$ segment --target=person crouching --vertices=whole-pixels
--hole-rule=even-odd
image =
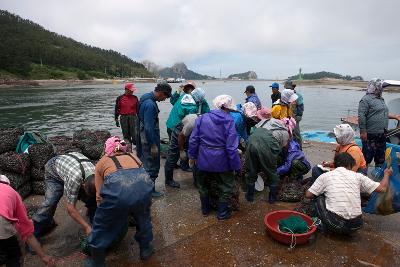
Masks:
[[[96,198],[98,206],[93,222],[92,232],[88,239],[92,257],[87,266],[105,266],[105,257],[106,251],[115,240],[121,238],[121,234],[126,228],[128,221],[128,215],[132,215],[136,222],[137,231],[135,236],[140,248],[140,258],[143,260],[149,258],[154,251],[152,243],[153,236],[150,210],[152,194],[154,184],[150,177],[142,166],[141,161],[131,153],[126,153],[127,149],[126,143],[115,136],[108,139],[105,144],[105,154],[96,165],[95,172]]]
[[[239,154],[237,150],[238,146],[238,140],[234,121],[229,112],[235,109],[233,102],[232,97],[227,95],[222,95],[215,98],[213,102],[217,109],[205,114],[197,119],[189,141],[189,163],[192,167],[195,163],[199,170],[198,185],[201,203],[201,208],[203,215],[208,215],[210,211],[210,197],[207,180],[216,180],[220,194],[218,208],[217,219],[222,220],[227,219],[231,217],[231,211],[229,205],[232,196],[235,183],[235,176],[234,171],[239,171],[241,166]]]

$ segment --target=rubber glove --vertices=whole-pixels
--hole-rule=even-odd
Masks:
[[[183,161],[187,161],[187,155],[185,151],[183,150],[181,151],[180,152],[180,160]]]

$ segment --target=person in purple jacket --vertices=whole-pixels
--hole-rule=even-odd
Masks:
[[[293,139],[289,143],[287,151],[284,151],[284,161],[282,165],[277,168],[277,172],[281,177],[288,176],[290,181],[297,180],[302,180],[303,176],[308,173],[311,168],[311,166],[309,162],[306,158],[304,153],[301,149],[299,144]]]
[[[227,95],[221,95],[215,98],[213,102],[217,109],[203,115],[197,119],[189,141],[189,149],[188,153],[190,166],[196,165],[199,171],[198,186],[200,196],[202,213],[206,216],[210,213],[210,198],[209,189],[206,182],[212,179],[217,182],[220,194],[219,198],[217,216],[219,220],[229,219],[231,215],[231,211],[229,205],[233,193],[235,182],[235,171],[239,171],[241,167],[240,157],[237,150],[238,146],[238,140],[234,121],[230,113],[235,107],[232,97]]]

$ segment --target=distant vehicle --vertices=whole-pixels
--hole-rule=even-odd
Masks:
[[[185,82],[185,79],[181,78],[167,78],[166,81],[168,83],[181,83]]]

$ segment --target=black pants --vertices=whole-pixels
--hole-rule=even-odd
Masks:
[[[21,252],[18,240],[16,236],[13,236],[7,239],[1,239],[0,242],[0,265],[4,264],[8,267],[16,267],[22,265],[20,264],[21,256]]]
[[[124,140],[128,141],[131,144],[136,145],[137,141],[138,122],[138,118],[137,115],[121,115],[120,118],[120,122]]]
[[[328,232],[333,233],[344,235],[350,235],[361,228],[363,224],[362,216],[361,215],[355,218],[351,219],[346,219],[326,209],[325,195],[322,195],[314,199],[314,205],[318,218],[322,221],[323,229]]]

